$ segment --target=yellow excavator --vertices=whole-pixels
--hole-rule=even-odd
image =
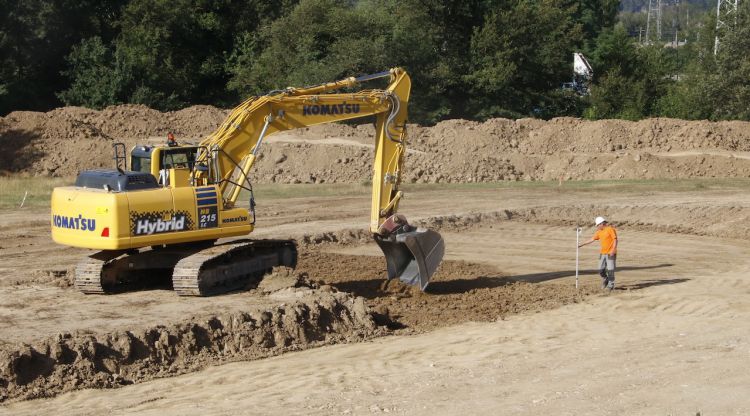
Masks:
[[[436,231],[412,227],[397,211],[403,193],[399,189],[407,140],[406,123],[411,81],[404,69],[395,68],[388,71],[302,88],[289,88],[250,98],[235,108],[217,130],[195,146],[178,145],[171,135],[166,146],[135,146],[131,151],[128,171],[124,144],[114,144],[116,170],[83,171],[78,175],[75,185],[53,189],[51,205],[51,228],[54,241],[63,245],[99,250],[76,266],[75,287],[85,293],[113,293],[160,272],[171,273],[172,287],[180,295],[206,296],[244,287],[277,266],[295,267],[297,260],[296,244],[291,240],[275,240],[219,239],[248,235],[255,228],[255,204],[250,177],[250,172],[261,150],[264,139],[276,132],[374,115],[376,128],[370,231],[385,255],[388,277],[425,290],[444,253],[444,241]],[[386,89],[365,89],[355,92],[340,92],[378,78],[390,78]],[[249,195],[249,207],[238,206],[237,201],[244,189]]]

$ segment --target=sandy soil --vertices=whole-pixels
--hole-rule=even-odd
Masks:
[[[72,391],[49,399],[10,403],[0,408],[0,414],[51,414],[64,407],[67,414],[365,414],[378,413],[417,414],[493,413],[514,414],[746,414],[750,409],[746,393],[750,348],[747,335],[750,324],[747,230],[737,225],[747,221],[750,198],[733,189],[686,192],[614,192],[610,189],[579,191],[501,189],[494,192],[468,189],[454,192],[428,191],[411,194],[403,208],[408,217],[442,230],[448,248],[445,262],[427,295],[381,282],[384,268],[376,246],[355,241],[304,245],[298,271],[310,274],[308,279],[363,298],[369,310],[389,315],[389,337],[373,339],[374,334],[303,344],[253,357],[212,355],[170,371],[131,377],[136,383],[116,389]],[[66,285],[66,274],[82,251],[57,247],[47,240],[45,211],[6,214],[0,227],[0,253],[5,260],[0,275],[0,337],[6,350],[22,343],[38,345],[59,333],[98,335],[173,325],[186,319],[259,310],[290,301],[290,291],[265,296],[257,290],[206,299],[183,299],[162,288],[113,296],[82,296]],[[330,197],[314,201],[298,199],[273,201],[270,208],[279,212],[257,235],[348,235],[351,224],[366,224],[365,197]],[[618,223],[621,239],[617,291],[602,295],[592,270],[595,248],[584,248],[580,291],[574,290],[575,225],[589,222],[594,213],[605,213]],[[28,397],[79,389],[86,384],[47,391],[25,391]],[[341,342],[348,344],[293,353],[288,351]],[[275,358],[231,363],[281,353]],[[332,219],[326,207],[334,207],[337,217]],[[347,327],[344,334],[361,329]]]
[[[0,414],[155,414],[458,414],[740,414],[750,413],[747,389],[750,371],[750,260],[750,199],[747,182],[674,182],[673,188],[660,182],[578,186],[570,179],[745,178],[750,174],[750,123],[718,123],[657,119],[635,122],[562,118],[549,121],[495,119],[480,123],[452,119],[431,127],[411,126],[405,181],[417,183],[462,183],[553,179],[561,186],[435,186],[408,193],[400,209],[413,223],[440,231],[447,243],[446,257],[426,294],[394,282],[384,283],[385,260],[366,232],[368,196],[259,199],[257,238],[294,238],[299,242],[300,258],[296,271],[280,270],[247,290],[209,298],[179,298],[155,278],[151,289],[108,296],[85,296],[70,287],[74,265],[89,252],[54,245],[49,238],[49,212],[45,209],[6,209],[0,220]],[[46,113],[16,112],[0,119],[0,174],[69,177],[81,169],[110,165],[111,143],[159,142],[171,130],[182,140],[196,141],[212,131],[226,115],[225,110],[201,106],[164,114],[141,106],[118,106],[99,111],[67,107]],[[253,175],[256,183],[362,183],[370,178],[371,126],[330,125],[280,134],[269,139]],[[583,248],[579,290],[575,287],[575,227],[584,226],[583,239],[592,234],[591,220],[603,214],[617,226],[621,237],[616,291],[602,293],[594,267],[596,247]]]
[[[414,336],[396,336],[365,343],[327,347],[259,361],[228,364],[192,374],[110,391],[83,391],[66,394],[54,400],[13,404],[6,409],[19,415],[46,413],[65,408],[69,414],[140,414],[147,415],[208,414],[480,414],[642,415],[747,414],[750,408],[747,392],[749,315],[747,264],[746,242],[651,233],[627,232],[627,265],[620,275],[622,291],[549,311],[511,316],[491,323],[468,323]],[[527,235],[524,225],[505,230]],[[670,260],[671,267],[651,267]],[[658,242],[669,251],[653,250]],[[573,284],[568,276],[563,283]]]

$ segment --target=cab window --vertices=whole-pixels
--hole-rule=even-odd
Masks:
[[[182,168],[186,168],[191,169],[194,163],[196,155],[196,149],[180,149],[178,150],[166,150],[162,151],[161,169]]]
[[[146,173],[150,173],[151,165],[151,158],[147,157],[143,157],[133,156],[131,159],[131,168],[133,171]]]

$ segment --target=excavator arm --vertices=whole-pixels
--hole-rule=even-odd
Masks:
[[[410,78],[402,69],[394,69],[387,72],[359,78],[352,78],[303,89],[292,88],[273,94],[249,99],[234,109],[219,129],[200,143],[202,151],[197,161],[209,167],[211,182],[219,182],[225,203],[235,204],[241,189],[240,185],[246,180],[259,154],[264,139],[277,132],[327,123],[376,115],[376,146],[373,181],[373,202],[370,229],[375,233],[388,212],[395,211],[401,194],[397,192],[405,148],[407,109],[410,89]],[[364,79],[369,80],[379,77],[391,77],[392,81],[386,90],[367,90],[349,94],[334,94],[329,91],[355,86]]]
[[[375,115],[375,150],[373,167],[370,230],[386,256],[390,278],[398,278],[407,283],[425,288],[443,256],[444,242],[437,232],[412,228],[403,216],[396,214],[402,193],[399,189],[402,177],[402,168],[407,137],[406,131],[407,109],[411,85],[410,77],[403,69],[395,68],[385,72],[337,81],[306,88],[290,88],[259,97],[252,97],[234,109],[219,129],[201,142],[197,163],[209,169],[195,172],[193,180],[200,184],[218,183],[226,207],[234,205],[261,149],[264,139],[277,132],[327,123]],[[352,93],[332,92],[357,85],[362,82],[385,77],[391,79],[386,89],[364,90]]]

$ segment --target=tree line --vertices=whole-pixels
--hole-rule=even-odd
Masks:
[[[290,86],[303,86],[403,66],[413,78],[410,121],[428,125],[449,117],[470,119],[572,116],[636,119],[656,116],[715,119],[749,119],[750,59],[750,2],[744,2],[735,29],[724,36],[718,55],[713,54],[715,18],[710,10],[695,10],[682,31],[688,41],[683,47],[666,48],[661,44],[639,45],[617,0],[282,0],[271,2],[259,0],[0,0],[0,115],[20,109],[47,110],[63,104],[99,108],[122,103],[137,103],[161,110],[173,110],[200,103],[230,108],[243,98]],[[595,76],[588,96],[561,87],[572,78],[572,53],[581,50],[591,61]]]

